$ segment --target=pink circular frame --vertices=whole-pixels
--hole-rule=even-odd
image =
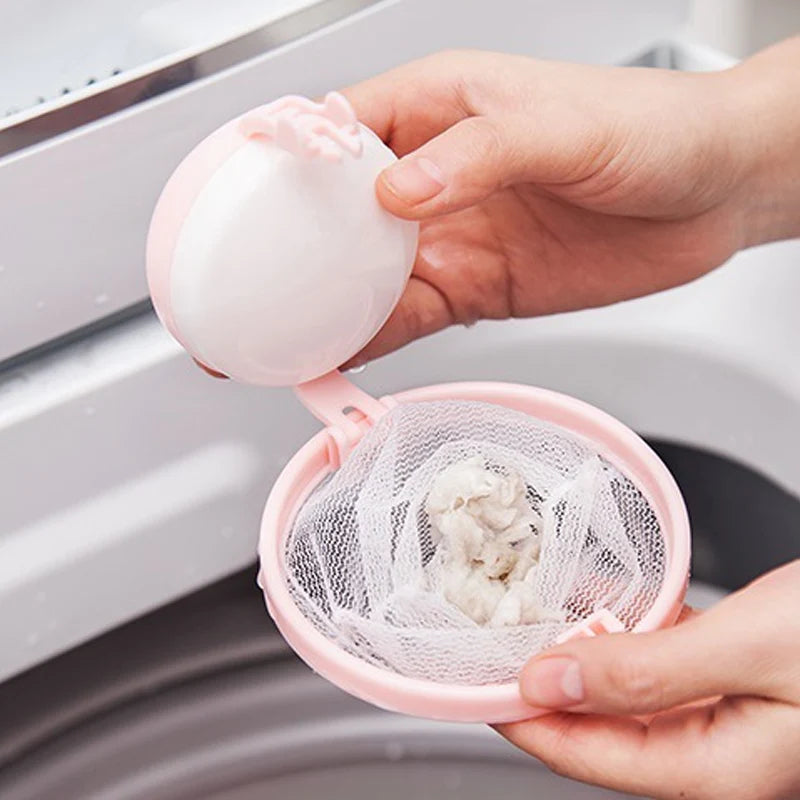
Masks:
[[[262,521],[259,549],[261,568],[259,577],[269,612],[286,641],[311,668],[347,692],[387,710],[446,721],[502,723],[535,717],[547,712],[527,705],[521,696],[516,682],[481,686],[449,685],[406,677],[368,663],[344,651],[320,632],[297,608],[286,583],[285,542],[298,509],[316,485],[331,471],[328,434],[322,430],[294,456],[277,480],[267,502]],[[666,570],[663,584],[656,601],[634,629],[640,633],[672,625],[680,612],[688,583],[690,556],[690,530],[687,512],[677,484],[659,458],[639,436],[613,417],[579,400],[546,390],[519,385],[495,383],[463,383],[431,386],[394,395],[397,403],[454,399],[480,401],[505,406],[558,425],[591,442],[595,449],[633,482],[650,503],[663,532],[666,548]]]

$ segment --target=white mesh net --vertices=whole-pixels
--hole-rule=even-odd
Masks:
[[[596,453],[587,442],[561,428],[500,406],[467,401],[404,403],[385,415],[365,436],[341,467],[315,490],[299,511],[287,541],[285,555],[288,581],[295,603],[320,631],[350,653],[399,674],[450,684],[474,685],[514,681],[528,659],[596,610],[608,609],[630,630],[650,608],[661,587],[665,568],[665,544],[652,508],[630,480]]]

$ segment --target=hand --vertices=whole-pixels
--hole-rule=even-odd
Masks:
[[[768,574],[701,615],[687,613],[685,621],[671,629],[647,634],[613,634],[557,646],[528,663],[519,679],[522,693],[531,704],[561,711],[529,721],[497,727],[506,738],[562,775],[617,790],[656,798],[694,800],[774,800],[800,797],[800,559]]]
[[[380,176],[376,190],[381,204],[398,216],[422,221],[420,247],[414,273],[399,307],[375,340],[347,366],[354,366],[453,323],[469,324],[481,318],[525,317],[606,304],[681,284],[715,268],[742,247],[800,232],[800,216],[790,211],[800,203],[800,166],[795,156],[800,148],[800,115],[794,96],[800,51],[800,38],[768,51],[739,67],[720,73],[690,74],[650,69],[611,68],[543,62],[521,57],[475,52],[444,53],[415,62],[344,91],[360,117],[403,158]]]

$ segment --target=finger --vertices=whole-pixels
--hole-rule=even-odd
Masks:
[[[359,120],[372,130],[400,156],[405,155],[469,114],[468,99],[462,91],[466,76],[471,70],[468,53],[447,53],[416,60],[341,91],[352,105]]]
[[[425,219],[456,211],[478,203],[500,189],[522,182],[548,187],[567,184],[597,169],[603,158],[604,134],[584,120],[572,120],[565,114],[551,125],[545,125],[528,115],[508,113],[464,118],[383,171],[377,181],[377,194],[383,205],[394,214],[409,219]]]
[[[642,723],[629,719],[599,716],[586,717],[561,712],[531,721],[496,726],[496,730],[515,746],[540,760],[557,775],[623,792],[638,792],[642,788],[640,771],[646,751],[647,729]],[[652,787],[663,781],[664,762],[658,759],[646,765],[651,771],[648,777]]]
[[[686,604],[682,607],[675,624],[680,624],[694,619],[702,614],[702,610],[696,609]]]
[[[664,798],[789,797],[797,796],[796,752],[800,741],[796,708],[784,704],[747,698],[741,700],[726,698],[713,705],[661,714],[647,725],[626,718],[559,713],[524,722],[497,726],[498,732],[526,752],[540,759],[557,773],[574,779],[641,796]]]
[[[421,219],[464,208],[493,193],[511,177],[520,155],[515,152],[506,130],[487,117],[470,117],[460,121],[387,169],[379,177],[376,187],[378,198],[387,210],[404,218]]]
[[[684,605],[681,610],[674,624],[678,625],[695,618],[703,612],[688,605]],[[719,701],[720,696],[713,697],[691,701],[675,708],[682,709],[705,706],[710,704],[714,704]],[[643,713],[637,714],[636,718],[642,722],[648,723],[661,711],[651,713]]]
[[[660,711],[710,696],[743,691],[742,676],[748,669],[734,658],[737,675],[725,675],[709,665],[729,662],[735,650],[714,656],[698,634],[689,630],[700,621],[694,619],[668,631],[651,634],[622,634],[606,635],[557,647],[526,665],[520,676],[521,691],[528,703],[545,708],[567,708],[574,711],[608,714],[641,715]]]
[[[792,701],[798,692],[797,625],[792,614],[784,615],[783,606],[792,606],[797,589],[777,586],[774,580],[756,584],[729,597],[710,610],[670,629],[646,634],[614,634],[570,642],[551,649],[527,664],[520,677],[521,692],[530,704],[547,708],[568,708],[573,711],[631,715],[651,713],[719,695],[755,695]]]
[[[201,369],[206,373],[212,377],[219,379],[228,379],[228,376],[224,375],[224,374],[214,370],[204,364],[197,359],[193,358],[194,363]]]
[[[353,369],[399,348],[411,341],[436,332],[453,323],[452,311],[444,295],[432,284],[413,274],[404,293],[390,317],[382,328],[364,350],[344,365],[343,369]]]
[[[711,778],[707,771],[714,766],[698,756],[704,751],[704,740],[714,719],[714,708],[700,708],[670,714],[649,725],[628,718],[562,713],[553,714],[530,721],[497,726],[498,732],[523,751],[538,758],[557,774],[622,792],[648,796],[695,797],[697,787],[708,783]]]

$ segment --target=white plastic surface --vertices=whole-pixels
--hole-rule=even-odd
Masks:
[[[339,162],[302,159],[261,138],[252,139],[239,148],[214,174],[197,196],[181,228],[173,257],[170,279],[172,313],[183,343],[203,364],[242,382],[273,386],[291,386],[323,376],[355,355],[380,329],[401,296],[415,259],[418,225],[390,215],[378,204],[374,188],[377,175],[397,157],[370,131],[362,126],[363,153],[357,158],[345,153]]]
[[[228,119],[288,92],[314,97],[427,53],[450,47],[475,47],[587,62],[619,62],[633,57],[678,27],[686,15],[687,0],[606,0],[602,3],[566,0],[555,5],[548,0],[385,0],[364,12],[229,70],[0,160],[0,218],[3,222],[0,255],[0,360],[119,310],[148,296],[142,264],[146,231],[157,196],[173,168],[198,141]],[[30,25],[37,25],[37,13],[48,6],[35,6],[15,4],[15,15],[30,14]],[[132,23],[125,16],[114,19],[122,29]],[[47,58],[67,57],[54,48]]]

